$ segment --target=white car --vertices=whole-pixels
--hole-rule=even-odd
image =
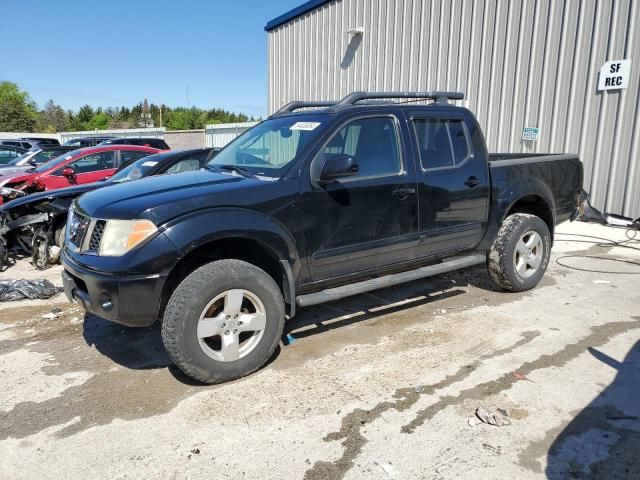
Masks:
[[[76,147],[62,146],[49,146],[45,147],[32,149],[25,152],[5,164],[0,165],[0,176],[1,176],[27,170],[40,165],[75,148]]]

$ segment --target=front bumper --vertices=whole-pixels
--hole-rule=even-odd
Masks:
[[[138,276],[121,276],[113,274],[100,273],[90,270],[79,265],[64,254],[62,260],[64,268],[62,275],[65,294],[72,301],[78,301],[86,311],[111,321],[133,327],[145,327],[151,325],[157,317],[161,301],[162,289],[167,276],[160,275]]]

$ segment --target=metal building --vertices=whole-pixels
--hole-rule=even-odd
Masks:
[[[465,92],[466,100],[462,103],[475,112],[484,130],[490,151],[529,152],[578,152],[585,166],[585,188],[591,192],[594,205],[610,212],[632,216],[640,216],[640,0],[312,0],[268,23],[269,67],[269,108],[271,112],[290,100],[337,99],[354,90],[453,90]],[[614,89],[598,90],[599,73],[605,62],[627,59],[623,81],[610,80]]]

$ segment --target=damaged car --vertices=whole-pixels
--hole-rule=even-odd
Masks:
[[[115,145],[86,148],[73,150],[64,155],[59,156],[33,169],[6,175],[0,177],[0,186],[21,191],[28,194],[40,191],[51,190],[103,180],[114,174],[119,166],[132,159],[144,157],[161,151],[155,148],[123,145]],[[3,203],[11,199],[11,197],[0,193]]]
[[[60,249],[64,241],[64,228],[67,218],[67,213],[72,201],[84,193],[98,189],[135,180],[149,176],[178,173],[200,169],[221,149],[217,148],[201,148],[189,150],[167,152],[131,159],[124,163],[112,177],[106,180],[56,190],[35,193],[15,200],[0,206],[0,267],[7,268],[9,255],[24,254],[32,254],[32,263],[39,269],[44,269],[58,261]],[[0,194],[11,195],[7,187],[0,187]],[[15,190],[13,195],[25,195],[22,191]]]

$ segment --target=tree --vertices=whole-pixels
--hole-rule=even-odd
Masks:
[[[68,129],[69,125],[69,118],[66,112],[60,106],[55,104],[53,100],[49,100],[45,105],[42,111],[39,112],[38,129],[52,133],[64,131]]]
[[[19,90],[18,86],[14,83],[6,81],[0,82],[0,131],[17,132],[30,132],[34,131],[37,121],[37,111],[36,106],[27,93]]]
[[[92,107],[88,105],[85,105],[80,108],[78,112],[74,117],[72,127],[72,129],[78,131],[85,130],[89,130],[93,129],[90,123],[93,118],[95,113]]]
[[[230,112],[220,108],[208,109],[179,107],[171,108],[163,104],[157,105],[152,103],[146,108],[146,100],[131,107],[124,106],[103,108],[84,105],[76,112],[69,110],[65,111],[52,100],[47,101],[42,110],[38,111],[35,104],[26,92],[20,91],[15,83],[7,82],[0,82],[0,131],[48,132],[75,131],[114,128],[132,128],[143,125],[151,125],[162,126],[169,130],[203,129],[207,124],[246,122],[251,118],[246,115]],[[159,119],[162,111],[162,123]]]
[[[110,118],[107,114],[103,112],[98,112],[100,113],[96,113],[88,123],[89,129],[94,130],[103,130],[108,129],[110,122]]]
[[[169,130],[184,130],[188,129],[188,119],[184,109],[178,108],[176,109],[167,110],[164,114],[164,126]]]

